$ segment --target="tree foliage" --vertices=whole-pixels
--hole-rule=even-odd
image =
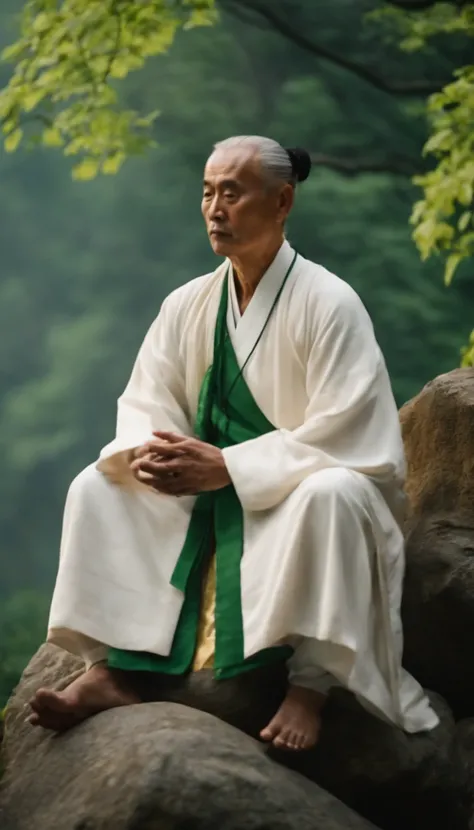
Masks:
[[[474,255],[474,64],[456,68],[453,80],[428,98],[427,109],[430,126],[430,134],[424,148],[424,154],[435,158],[436,163],[433,169],[414,178],[414,182],[423,189],[423,197],[415,203],[411,219],[415,227],[414,238],[423,259],[441,253],[446,255],[444,281],[450,285],[458,266]],[[404,12],[400,9],[388,8],[389,16],[402,33],[401,48],[408,52],[426,49],[433,40],[448,36],[461,45],[463,39],[474,40],[474,7],[471,3],[457,4],[445,2],[434,3],[418,12]],[[469,344],[463,351],[463,365],[474,365],[474,331]]]
[[[126,78],[131,72],[141,69],[147,59],[168,50],[179,27],[189,28],[214,22],[214,0],[148,0],[144,3],[133,0],[67,0],[28,0],[22,14],[20,39],[3,51],[3,60],[15,61],[15,68],[10,82],[0,95],[0,114],[7,152],[15,150],[21,142],[31,113],[41,126],[39,137],[44,145],[62,147],[66,155],[77,156],[81,159],[74,167],[74,177],[91,180],[98,172],[115,174],[127,156],[141,153],[151,145],[149,128],[157,113],[153,111],[145,114],[120,106],[113,80]]]
[[[149,130],[157,114],[156,110],[145,112],[120,105],[115,82],[142,68],[147,58],[168,51],[178,30],[216,22],[216,0],[151,0],[146,3],[122,0],[29,0],[23,9],[20,39],[4,51],[3,58],[14,62],[15,68],[9,84],[0,95],[0,110],[7,151],[14,151],[22,141],[29,119],[41,124],[38,138],[44,145],[62,147],[65,154],[80,157],[72,170],[75,178],[92,179],[99,173],[116,174],[127,156],[139,154],[154,144]],[[423,198],[416,202],[413,212],[414,238],[423,259],[440,252],[446,255],[445,280],[448,285],[460,263],[474,253],[474,65],[456,67],[453,79],[429,97],[426,105],[432,131],[423,151],[436,159],[436,166],[413,180],[423,191]],[[402,47],[407,53],[422,49],[439,37],[470,38],[474,36],[474,8],[470,0],[465,3],[394,0],[371,16],[389,23],[391,36],[396,30],[402,34]],[[379,76],[371,67],[315,42],[279,5],[259,0],[217,0],[220,8],[254,23],[262,20],[309,52],[335,62],[382,90],[395,94],[416,95],[429,88],[430,82],[393,82]],[[319,153],[316,160],[349,174],[385,168],[409,172],[411,164],[397,157],[384,161],[344,162]],[[463,359],[468,363],[473,354],[467,350]]]

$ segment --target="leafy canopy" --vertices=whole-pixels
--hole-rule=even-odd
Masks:
[[[115,174],[127,156],[141,153],[151,145],[149,127],[158,113],[142,114],[134,110],[120,108],[114,82],[142,67],[147,58],[168,51],[178,29],[211,24],[215,21],[214,0],[79,0],[28,0],[21,16],[21,35],[18,41],[3,51],[2,59],[15,62],[14,71],[8,86],[0,93],[0,114],[7,152],[15,150],[23,139],[25,124],[33,120],[42,126],[38,138],[44,145],[62,147],[65,154],[79,157],[72,174],[78,179],[92,179],[99,173]]]
[[[14,62],[14,73],[8,85],[0,94],[0,116],[7,151],[14,151],[23,140],[27,121],[35,121],[42,126],[37,137],[44,145],[61,147],[66,155],[78,157],[72,171],[75,178],[92,180],[98,173],[115,174],[128,156],[140,154],[152,145],[151,126],[157,114],[153,111],[146,114],[120,105],[115,82],[142,67],[149,57],[168,51],[178,29],[213,24],[217,17],[216,0],[27,0],[23,13],[20,39],[4,51],[3,58]],[[474,66],[468,65],[456,70],[453,81],[428,99],[427,107],[431,133],[423,151],[437,162],[432,169],[414,180],[424,193],[413,209],[414,238],[423,259],[440,253],[446,256],[445,283],[450,283],[459,264],[474,254]],[[469,2],[461,5],[434,1],[423,10],[409,13],[389,3],[377,14],[387,21],[393,32],[401,32],[403,50],[412,51],[425,49],[435,37],[442,36],[460,40],[474,37],[474,6]],[[464,364],[474,363],[474,346],[473,342],[464,352]]]
[[[439,251],[450,251],[446,262],[445,281],[450,284],[458,264],[474,253],[473,198],[474,194],[474,65],[459,68],[455,73],[455,79],[428,100],[428,112],[431,124],[431,134],[424,148],[425,153],[434,155],[437,160],[435,169],[414,181],[424,189],[424,198],[415,205],[411,221],[416,227],[414,236],[423,258]],[[441,3],[434,6],[421,15],[409,15],[407,20],[410,30],[402,43],[405,49],[422,48],[429,39],[437,35],[463,35],[474,39],[474,6],[459,8],[447,3]]]
[[[411,220],[414,230],[413,236],[423,260],[440,253],[445,255],[445,285],[450,285],[458,265],[474,255],[474,64],[459,68],[454,74],[454,80],[437,93],[430,96],[427,102],[427,111],[430,127],[430,135],[424,147],[424,154],[435,159],[435,165],[428,173],[414,177],[414,183],[422,188],[423,196],[414,205]],[[442,2],[433,4],[422,11],[408,13],[393,7],[384,8],[377,16],[394,24],[402,36],[400,47],[408,52],[429,48],[430,42],[437,37],[447,36],[460,40],[474,38],[474,5]],[[474,330],[469,343],[463,351],[463,365],[474,365]]]

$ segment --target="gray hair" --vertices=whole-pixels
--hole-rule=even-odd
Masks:
[[[234,136],[214,144],[214,150],[248,149],[256,153],[261,163],[265,176],[271,184],[289,184],[296,186],[298,178],[294,171],[288,152],[276,141],[270,138],[259,136]]]

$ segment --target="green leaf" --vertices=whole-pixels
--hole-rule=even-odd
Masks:
[[[16,127],[17,121],[12,119],[8,119],[7,121],[3,122],[2,127],[2,129],[3,133],[7,134],[7,135],[13,131]]]
[[[451,283],[455,272],[458,266],[462,259],[462,255],[455,253],[450,255],[447,259],[445,268],[444,281],[446,286],[449,286]]]
[[[51,21],[50,15],[45,12],[40,12],[34,19],[33,24],[33,28],[35,32],[40,33],[45,31],[49,28]]]
[[[138,118],[136,122],[138,126],[147,128],[150,127],[159,116],[161,111],[156,110],[149,113],[148,115]]]
[[[24,94],[21,100],[21,104],[24,111],[28,112],[34,109],[40,101],[41,101],[45,94],[45,90],[37,90],[35,89],[28,93]]]
[[[474,192],[473,191],[473,182],[466,181],[461,183],[459,190],[458,200],[462,205],[467,206],[472,204]]]
[[[18,59],[22,55],[24,48],[23,41],[20,41],[5,48],[0,54],[0,59],[5,62],[7,62]]]
[[[474,329],[470,336],[468,345],[461,350],[462,361],[461,364],[462,367],[470,367],[474,366]]]
[[[122,152],[119,152],[112,156],[111,156],[104,161],[101,168],[103,173],[107,175],[115,175],[118,171],[124,162],[126,158],[126,154]]]
[[[44,130],[42,134],[42,142],[45,146],[54,147],[58,147],[64,145],[64,140],[58,128],[52,127]]]
[[[23,131],[21,128],[17,128],[6,137],[4,141],[4,145],[6,152],[14,152],[19,145],[23,136]]]
[[[420,200],[414,204],[411,217],[410,218],[410,222],[413,224],[417,224],[421,219],[423,215],[426,208],[426,204],[425,200]]]
[[[426,143],[424,149],[424,153],[431,153],[442,150],[446,150],[450,148],[454,140],[454,137],[451,129],[444,129],[434,133]]]
[[[126,62],[115,59],[112,65],[109,73],[112,78],[119,79],[123,79],[128,75],[130,70],[130,66]]]
[[[470,224],[472,215],[472,211],[465,211],[461,216],[458,223],[458,229],[460,232],[464,232]]]
[[[84,160],[74,167],[72,173],[74,179],[84,181],[95,179],[99,171],[99,161],[91,158],[84,159]]]

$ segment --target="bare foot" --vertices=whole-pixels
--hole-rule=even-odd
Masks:
[[[269,724],[260,734],[263,741],[272,742],[276,748],[298,751],[311,749],[318,741],[321,725],[321,713],[327,696],[313,690],[297,686],[290,686],[286,697],[275,716]]]
[[[95,665],[75,680],[64,690],[59,692],[40,688],[30,702],[32,713],[27,720],[33,725],[60,732],[68,729],[85,719],[102,711],[112,708],[139,703],[140,699],[126,685],[121,672],[109,669],[105,663],[100,663]]]

